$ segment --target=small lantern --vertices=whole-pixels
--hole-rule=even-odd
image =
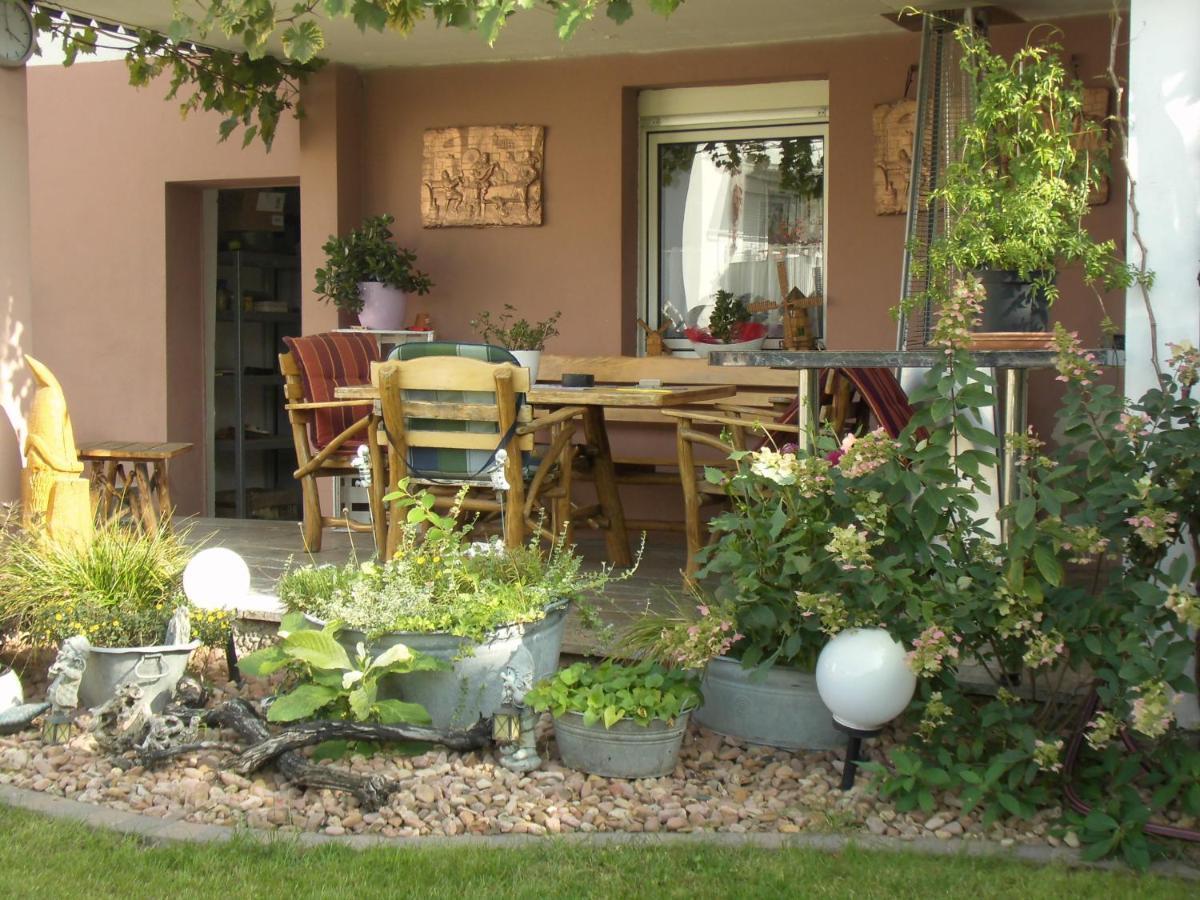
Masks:
[[[492,737],[494,742],[501,745],[518,743],[521,736],[521,709],[511,702],[506,702],[499,707],[493,715],[492,724]]]
[[[42,738],[44,743],[48,745],[59,745],[67,743],[71,739],[72,727],[72,721],[69,713],[54,710],[47,714],[43,722]]]

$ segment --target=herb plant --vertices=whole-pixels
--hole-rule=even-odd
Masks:
[[[92,541],[51,541],[41,529],[10,530],[0,547],[0,622],[6,621],[38,645],[53,645],[80,633],[98,647],[154,646],[162,643],[167,623],[177,607],[188,604],[182,590],[182,573],[193,552],[169,523],[149,532],[114,521],[97,525]],[[221,645],[228,635],[232,617],[229,612],[189,607],[193,635],[208,645]]]
[[[321,298],[348,312],[357,313],[363,309],[363,304],[358,285],[363,282],[379,282],[409,293],[427,294],[433,284],[428,275],[415,269],[416,256],[412,251],[395,245],[389,226],[395,221],[391,214],[367,218],[362,225],[343,238],[332,235],[322,248],[326,256],[326,267],[316,269],[316,291]]]
[[[667,669],[649,660],[626,666],[610,660],[596,665],[580,662],[562,669],[537,685],[525,695],[525,702],[537,711],[549,710],[556,719],[569,712],[580,714],[588,726],[600,721],[609,729],[619,721],[632,721],[644,727],[657,719],[672,724],[679,715],[698,706],[702,699],[694,673]]]
[[[551,338],[560,335],[556,324],[562,314],[558,310],[546,319],[532,323],[523,318],[515,318],[516,308],[510,304],[504,304],[504,311],[493,320],[489,311],[484,311],[470,322],[470,326],[478,333],[484,343],[502,347],[510,350],[533,351],[544,350],[546,342]]]
[[[613,577],[611,568],[583,572],[579,556],[560,540],[543,553],[536,536],[522,547],[506,548],[501,540],[471,541],[471,525],[458,526],[455,509],[444,515],[433,509],[434,497],[427,492],[409,493],[406,479],[400,485],[398,502],[406,519],[395,556],[387,562],[301,568],[285,574],[278,584],[279,597],[289,609],[305,612],[327,621],[337,620],[373,636],[389,632],[448,633],[479,640],[496,627],[507,624],[539,621],[554,605],[583,600],[586,594],[601,589]],[[590,608],[582,607],[586,618],[592,619]]]

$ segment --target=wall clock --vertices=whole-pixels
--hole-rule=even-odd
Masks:
[[[36,31],[30,10],[24,3],[11,0],[0,0],[0,66],[17,67],[24,65],[32,54],[36,46]]]

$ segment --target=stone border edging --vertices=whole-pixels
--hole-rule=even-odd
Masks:
[[[723,847],[755,847],[767,849],[804,848],[837,853],[851,846],[868,850],[890,852],[912,851],[926,856],[963,856],[979,858],[999,858],[1035,864],[1118,871],[1131,871],[1115,861],[1088,862],[1072,848],[1020,844],[1005,848],[988,841],[945,841],[930,837],[911,840],[865,834],[787,834],[763,832],[736,833],[704,831],[678,834],[621,832],[573,832],[549,837],[526,834],[475,835],[398,838],[370,835],[331,835],[307,832],[278,832],[157,818],[0,783],[0,804],[57,819],[74,821],[88,827],[134,837],[149,844],[188,843],[206,844],[248,839],[261,843],[292,842],[305,848],[333,844],[355,849],[460,846],[492,848],[543,845],[548,841],[596,846],[659,846],[705,844]],[[1200,881],[1200,869],[1175,861],[1159,861],[1150,865],[1149,874]]]

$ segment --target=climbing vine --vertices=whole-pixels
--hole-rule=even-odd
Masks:
[[[165,33],[127,23],[107,23],[58,5],[37,3],[34,7],[36,28],[62,42],[65,66],[102,48],[123,50],[133,86],[146,86],[163,74],[169,78],[168,100],[182,96],[181,112],[184,116],[198,109],[217,112],[223,117],[219,128],[222,141],[240,127],[244,146],[258,138],[269,150],[282,112],[300,116],[300,88],[306,76],[323,64],[322,54],[327,46],[324,26],[334,19],[351,19],[361,31],[392,31],[405,36],[426,17],[443,26],[479,32],[491,46],[497,41],[508,19],[519,11],[540,8],[553,12],[557,34],[565,41],[601,10],[614,22],[623,23],[634,14],[634,0],[300,0],[278,3],[273,0],[175,0],[172,19]],[[652,11],[668,16],[685,0],[643,0]]]

